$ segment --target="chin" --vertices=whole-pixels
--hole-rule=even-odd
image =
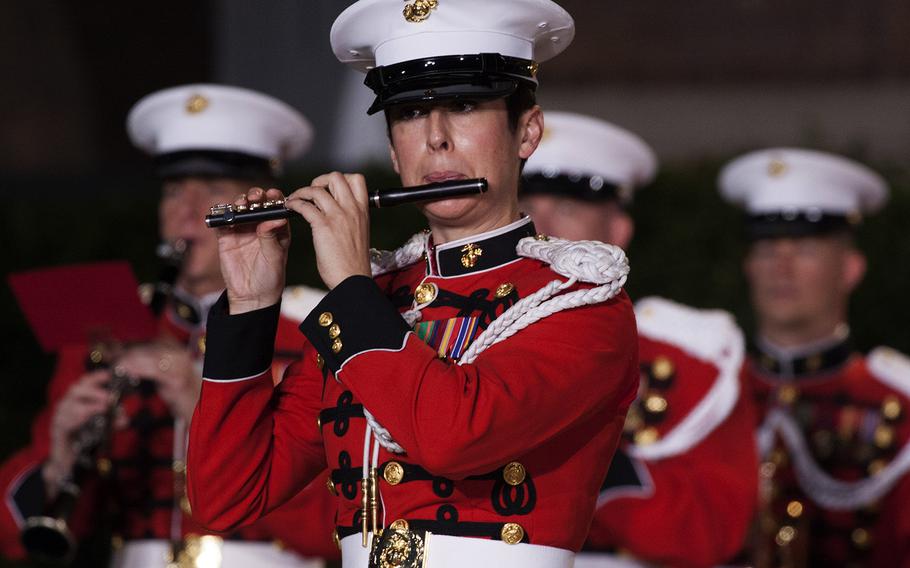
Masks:
[[[456,221],[462,218],[470,212],[476,207],[477,202],[476,198],[469,197],[465,198],[457,198],[431,202],[425,205],[421,209],[422,212],[428,219],[440,221]]]

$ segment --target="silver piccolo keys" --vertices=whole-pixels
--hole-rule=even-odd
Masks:
[[[467,195],[484,193],[488,188],[487,180],[483,178],[476,179],[455,180],[405,188],[393,188],[371,192],[369,196],[369,206],[376,208],[386,207],[409,203],[438,200]],[[220,227],[246,223],[256,223],[269,220],[290,218],[296,213],[285,206],[285,200],[279,199],[253,203],[248,206],[238,206],[231,204],[220,204],[211,208],[210,214],[205,217],[205,223],[210,228]]]

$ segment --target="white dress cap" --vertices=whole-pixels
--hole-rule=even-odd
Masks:
[[[259,158],[282,161],[300,156],[307,150],[312,140],[312,127],[304,116],[289,105],[273,97],[247,89],[211,84],[192,84],[165,89],[146,96],[131,109],[127,119],[127,130],[132,143],[150,155],[160,156],[176,152],[195,151],[210,151],[233,152]]]
[[[830,215],[854,218],[880,209],[888,197],[888,186],[882,177],[866,166],[837,155],[811,150],[791,148],[773,148],[751,152],[732,161],[721,170],[718,182],[721,194],[726,200],[741,207],[750,215],[769,215],[776,214],[809,216]]]
[[[574,21],[566,11],[550,0],[407,0],[359,0],[345,10],[335,21],[330,34],[333,51],[340,61],[362,71],[378,66],[385,66],[418,59],[451,55],[490,53],[540,62],[550,59],[565,49],[574,38]]]
[[[565,193],[570,186],[566,184],[564,189],[557,188],[557,178],[570,180],[576,197],[589,199],[618,197],[622,201],[627,202],[631,199],[633,190],[650,182],[656,174],[658,163],[655,153],[641,137],[629,131],[597,118],[568,112],[544,111],[545,130],[540,145],[527,161],[524,171],[526,182],[523,186],[528,193],[536,192]],[[552,184],[547,184],[546,179],[554,180]]]

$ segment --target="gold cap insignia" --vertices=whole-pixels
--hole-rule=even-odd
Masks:
[[[424,21],[429,17],[431,10],[437,8],[438,4],[438,0],[414,0],[414,3],[406,5],[402,13],[407,21],[413,23],[418,23]]]
[[[198,94],[193,94],[187,101],[185,107],[186,111],[191,114],[196,114],[202,112],[208,107],[209,103],[207,98]]]
[[[768,172],[769,176],[774,177],[779,177],[783,175],[788,169],[788,165],[781,159],[774,159],[769,162],[768,167]]]

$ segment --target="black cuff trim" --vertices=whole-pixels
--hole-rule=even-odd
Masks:
[[[358,275],[347,278],[326,295],[301,324],[300,329],[323,357],[328,368],[337,373],[345,361],[362,352],[379,349],[398,350],[402,347],[405,335],[411,330],[389,300],[370,277]]]
[[[204,360],[203,377],[208,380],[235,380],[253,377],[270,368],[274,354],[274,345],[280,313],[280,302],[266,308],[240,314],[230,315],[226,293],[223,293],[211,309],[208,318],[207,325],[206,352]]]
[[[44,480],[42,474],[42,466],[36,467],[23,478],[17,490],[11,496],[14,503],[22,519],[43,515],[46,507],[46,497]]]
[[[610,489],[621,488],[619,487],[641,489],[644,485],[639,476],[632,462],[632,458],[621,449],[617,449],[611,463],[604,482],[601,488],[602,492]]]

